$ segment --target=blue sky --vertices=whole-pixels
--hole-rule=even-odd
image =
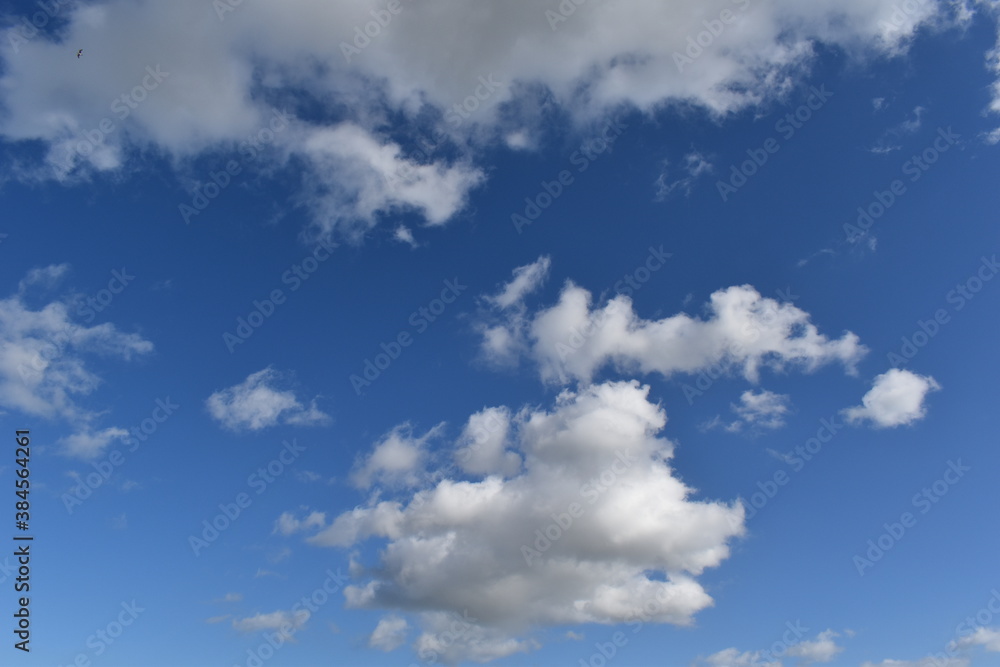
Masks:
[[[996,1],[909,0],[536,3],[367,2],[339,8],[318,2],[177,2],[162,6],[124,1],[4,3],[0,74],[0,416],[8,434],[30,429],[31,653],[5,646],[3,665],[592,665],[955,667],[1000,665],[1000,580],[996,573],[996,455],[997,189],[1000,96]],[[15,557],[0,558],[5,614],[17,611]],[[17,479],[14,446],[1,477]]]

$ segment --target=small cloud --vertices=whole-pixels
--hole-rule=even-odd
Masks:
[[[501,309],[505,309],[521,304],[525,296],[534,291],[544,282],[547,277],[551,263],[550,256],[540,256],[536,261],[530,264],[518,267],[513,270],[513,279],[505,285],[498,294],[486,297],[488,302]]]
[[[885,109],[888,105],[886,98],[882,97],[877,97],[872,99],[873,108],[876,112]]]
[[[205,619],[205,622],[209,624],[217,624],[225,621],[232,617],[230,616],[232,615],[226,614],[224,615],[216,616]]]
[[[567,631],[565,635],[566,638],[575,641],[581,641],[585,639],[585,635],[581,633],[577,633],[573,631]]]
[[[249,430],[255,431],[281,423],[304,426],[322,424],[330,420],[329,416],[318,410],[315,398],[307,409],[297,399],[292,391],[279,391],[273,386],[279,379],[278,373],[269,367],[248,376],[244,382],[214,393],[205,401],[209,412],[224,428],[233,431]]]
[[[310,612],[306,610],[299,610],[294,612],[288,611],[277,611],[265,614],[258,613],[254,616],[242,619],[234,619],[231,626],[239,632],[246,634],[267,631],[276,631],[287,640],[291,639],[295,632],[302,628],[310,616]]]
[[[443,422],[432,428],[420,437],[414,437],[410,423],[405,423],[394,428],[378,442],[363,463],[359,459],[351,476],[354,484],[360,488],[368,488],[374,483],[392,486],[414,486],[419,482],[427,454],[426,443],[440,433],[444,426]]]
[[[315,472],[305,470],[307,471],[297,471],[296,476],[299,481],[306,483],[310,483],[322,480],[322,476]]]
[[[87,460],[92,460],[102,455],[113,440],[125,441],[129,434],[126,429],[115,427],[111,427],[95,432],[88,430],[62,438],[59,442],[62,446],[64,455]]]
[[[285,579],[283,576],[275,572],[259,568],[253,577],[256,579],[271,576],[281,579]]]
[[[55,286],[65,275],[69,269],[69,264],[65,264],[52,265],[31,269],[19,283],[18,291],[21,295],[29,288],[37,285],[44,289],[49,289]]]
[[[670,181],[669,172],[669,161],[663,160],[663,169],[655,182],[656,192],[654,199],[657,203],[666,200],[674,191],[683,190],[686,197],[691,194],[695,181],[702,175],[713,171],[713,166],[700,152],[694,151],[684,156],[684,164],[682,168],[686,176]]]
[[[918,375],[907,370],[892,369],[876,377],[872,387],[862,398],[862,405],[849,408],[842,411],[851,424],[868,421],[872,422],[875,428],[888,428],[910,424],[924,417],[925,413],[924,401],[927,394],[940,389],[940,385],[931,377]]]
[[[295,518],[291,512],[283,512],[276,521],[273,532],[286,536],[312,528],[322,528],[325,524],[325,513],[314,511],[305,518],[301,520]]]
[[[397,616],[388,616],[381,619],[369,639],[369,646],[385,652],[393,651],[404,643],[409,626],[406,620]]]
[[[409,245],[413,248],[419,247],[415,239],[411,230],[404,225],[400,225],[396,229],[393,236],[395,240]]]
[[[720,428],[731,433],[741,432],[746,429],[753,433],[758,433],[762,430],[774,430],[785,425],[785,417],[789,411],[789,397],[765,390],[756,393],[750,390],[742,392],[739,404],[731,404],[732,411],[740,418],[728,424],[718,415],[710,421],[699,427],[704,431]]]

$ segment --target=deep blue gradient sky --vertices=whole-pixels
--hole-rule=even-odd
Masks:
[[[585,3],[553,32],[542,7],[407,3],[350,64],[338,46],[386,4],[336,10],[303,0],[278,10],[246,3],[220,18],[210,3],[180,2],[169,9],[122,1],[56,6],[56,24],[14,48],[8,31],[0,67],[0,418],[12,447],[0,466],[14,536],[14,430],[31,429],[32,652],[15,650],[9,629],[0,663],[14,665],[424,665],[845,665],[951,667],[1000,665],[996,373],[1000,286],[995,96],[987,55],[998,41],[994,2],[923,3],[888,37],[874,18],[892,14],[891,1],[855,0],[838,9],[779,0],[754,4],[683,74],[671,57],[730,1],[641,8],[627,2]],[[111,152],[61,170],[48,152],[111,114],[105,101],[131,88],[156,61],[172,73],[101,144]],[[581,495],[579,480],[600,475],[625,448],[640,457],[535,564],[524,563],[522,547]],[[614,300],[623,280],[649,277],[627,295],[632,320],[602,326],[566,359],[545,344],[571,338],[578,313],[560,300],[582,287],[594,311]],[[470,416],[506,405],[507,438],[485,438],[497,454],[474,470],[458,455]],[[741,323],[686,329],[683,321],[711,322],[725,297],[769,342],[757,377],[729,344],[747,340]],[[443,114],[491,70],[505,84],[458,128]],[[179,210],[232,160],[240,171],[188,224]],[[844,232],[897,178],[905,188],[861,239]],[[238,146],[267,123],[278,108],[294,119],[252,160]],[[565,170],[573,179],[528,226],[511,221]],[[401,335],[410,342],[359,392],[357,376]],[[768,159],[724,200],[719,189],[751,151]],[[0,558],[0,604],[9,620],[17,603],[10,558]],[[282,297],[239,344],[225,341],[277,289]],[[437,126],[449,135],[427,158],[408,158],[420,135]],[[622,131],[581,163],[579,150],[616,117]],[[115,273],[133,276],[97,313],[80,306],[109,287]],[[8,1],[0,10],[13,32],[38,6]],[[123,604],[143,609],[111,643],[94,637],[113,631]],[[242,495],[245,507],[216,534],[204,529]],[[817,107],[790,137],[779,122],[811,102]],[[905,165],[925,152],[936,160],[914,181]],[[642,616],[650,591],[662,586],[671,601]],[[446,628],[464,612],[478,620],[453,639]],[[323,602],[303,615],[295,603],[324,587]],[[795,353],[810,325],[821,343]],[[484,344],[489,330],[506,332],[506,345]],[[670,255],[656,271],[640,269],[662,252]],[[321,256],[305,281],[294,270]]]

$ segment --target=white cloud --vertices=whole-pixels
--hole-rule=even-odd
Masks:
[[[751,390],[746,390],[741,395],[739,405],[732,405],[733,409],[748,426],[766,429],[775,429],[783,426],[785,416],[789,412],[788,403],[790,397],[765,390],[755,393]]]
[[[887,659],[877,663],[867,661],[862,663],[861,667],[968,667],[970,663],[970,659],[963,657],[946,657],[942,658],[932,657],[929,657],[914,661]]]
[[[521,455],[508,449],[511,424],[511,416],[509,411],[502,407],[486,408],[470,417],[457,444],[455,458],[463,471],[472,474],[484,475],[497,474],[508,477],[517,473],[521,467]]]
[[[892,369],[876,377],[872,387],[862,398],[862,406],[849,407],[843,411],[849,422],[854,423],[869,421],[878,429],[910,424],[924,417],[925,413],[924,401],[927,394],[940,389],[940,385],[931,377],[918,375],[907,370]]]
[[[258,168],[304,165],[303,202],[322,229],[369,227],[383,213],[405,207],[440,225],[460,210],[484,172],[463,161],[414,161],[401,156],[398,142],[382,133],[389,118],[402,115],[413,129],[440,131],[456,153],[475,154],[478,144],[503,141],[516,148],[539,145],[537,124],[527,118],[542,104],[559,106],[578,128],[623,105],[651,113],[669,104],[698,105],[717,117],[785,95],[797,77],[802,78],[819,43],[844,49],[857,59],[903,53],[920,27],[944,25],[948,4],[918,2],[913,12],[900,12],[897,0],[680,0],[668,3],[605,0],[579,5],[567,20],[551,24],[542,7],[495,1],[473,12],[453,0],[402,2],[402,11],[360,53],[344,55],[356,28],[371,20],[371,10],[385,11],[383,0],[329,4],[320,0],[206,5],[202,0],[134,4],[126,0],[64,8],[59,42],[37,36],[4,51],[0,77],[0,135],[13,142],[41,141],[43,156],[40,162],[17,162],[12,170],[27,178],[85,179],[88,175],[131,167],[129,156],[141,153],[162,155],[185,177],[197,158],[221,151],[240,156],[240,144],[266,126],[279,102],[301,101],[303,109],[321,109],[289,123],[267,148],[275,159]],[[690,63],[678,63],[679,55],[722,9],[734,11],[736,22]],[[448,122],[447,110],[476,93],[483,77],[502,83],[479,95],[479,110],[458,125]],[[65,44],[101,44],[73,59]],[[219,5],[233,10],[216,16]]]
[[[376,443],[371,453],[363,461],[359,460],[355,465],[351,478],[354,484],[361,488],[366,488],[375,483],[392,486],[413,486],[419,483],[427,453],[427,443],[433,438],[437,437],[443,427],[443,423],[436,426],[419,438],[413,436],[411,424],[403,424],[394,428]]]
[[[640,614],[656,623],[690,624],[694,614],[713,603],[695,577],[729,557],[729,540],[743,534],[743,509],[738,503],[726,504],[693,498],[695,491],[677,479],[669,465],[674,444],[656,435],[667,423],[663,409],[648,401],[648,389],[635,382],[616,382],[560,394],[552,411],[525,408],[509,420],[505,447],[523,457],[523,470],[507,478],[494,474],[467,481],[448,478],[446,469],[415,473],[418,457],[410,457],[405,473],[424,482],[411,492],[377,486],[365,505],[344,513],[306,541],[321,546],[351,547],[373,537],[387,540],[377,567],[354,568],[354,575],[364,579],[344,589],[349,607],[397,609],[419,614],[424,633],[416,643],[453,660],[485,659],[531,649],[533,644],[516,638],[519,628],[589,623],[618,624]],[[466,638],[448,648],[438,635],[449,625],[436,615],[468,615]],[[559,532],[546,546],[543,530],[552,535]],[[506,407],[493,415],[512,414]],[[568,527],[560,529],[552,515]]]
[[[527,316],[516,312],[501,326],[481,327],[484,337],[482,351],[488,358],[495,353],[495,340],[504,340],[506,356],[519,352],[535,359],[543,380],[552,383],[589,382],[597,371],[610,364],[623,371],[655,372],[668,376],[678,373],[695,373],[716,365],[726,372],[739,371],[750,381],[758,382],[761,365],[780,370],[790,365],[809,371],[838,360],[853,375],[856,362],[867,352],[854,333],[847,332],[839,339],[829,340],[809,320],[809,314],[790,304],[763,297],[749,285],[731,287],[711,294],[707,319],[693,318],[683,313],[659,320],[643,320],[634,313],[630,298],[619,294],[602,307],[592,309],[590,292],[567,281],[556,305]]]
[[[369,638],[369,646],[385,652],[391,652],[400,646],[404,643],[409,626],[406,620],[397,616],[388,616],[381,619],[372,633]]]
[[[325,513],[314,511],[303,519],[298,519],[290,512],[283,512],[276,521],[273,532],[287,536],[295,533],[313,528],[319,528],[325,525]]]
[[[804,640],[788,648],[786,655],[798,659],[799,664],[827,663],[831,661],[838,654],[843,651],[843,647],[838,646],[833,639],[840,635],[829,629],[822,632],[813,640]]]
[[[734,648],[728,648],[711,655],[704,659],[705,664],[715,667],[781,667],[781,663],[776,661],[770,661],[764,662],[761,651],[749,652],[741,652]]]
[[[362,232],[375,225],[379,215],[409,209],[418,211],[430,225],[442,225],[464,207],[469,191],[481,183],[485,177],[480,170],[466,163],[446,165],[440,163],[420,164],[404,157],[398,144],[377,137],[358,125],[345,123],[332,128],[311,131],[301,150],[312,166],[307,185],[306,201],[322,231],[330,232],[339,227],[354,233]]]
[[[67,265],[54,265],[31,270],[20,283],[17,293],[0,301],[0,409],[21,411],[25,414],[47,418],[61,418],[73,425],[77,432],[61,440],[65,454],[89,459],[98,456],[112,440],[128,435],[123,429],[115,427],[95,430],[92,423],[101,415],[78,404],[79,398],[93,393],[101,383],[100,377],[89,369],[84,361],[84,355],[121,358],[127,361],[153,351],[153,344],[137,334],[122,334],[111,322],[89,327],[74,322],[65,302],[54,301],[35,311],[27,304],[25,292],[32,287],[50,288],[67,272]]]
[[[277,611],[265,614],[259,613],[251,617],[233,620],[232,627],[242,633],[252,633],[266,631],[276,631],[287,640],[291,640],[295,632],[301,629],[310,617],[310,612],[306,610],[300,610],[295,612],[287,611]]]
[[[685,155],[683,168],[686,176],[670,181],[669,162],[665,160],[663,164],[663,170],[655,182],[656,192],[654,199],[658,202],[665,201],[675,190],[682,189],[686,195],[690,195],[695,182],[701,175],[712,171],[713,165],[700,153],[695,151]]]
[[[277,372],[269,367],[248,376],[244,382],[214,393],[205,401],[209,412],[224,428],[234,431],[247,429],[256,431],[282,423],[302,426],[328,423],[330,418],[316,407],[315,398],[307,409],[296,398],[293,391],[278,391],[272,386],[281,378]]]
[[[89,460],[99,457],[113,440],[125,441],[129,435],[127,430],[115,427],[111,427],[98,431],[84,430],[61,439],[60,443],[63,447],[63,451],[66,455]]]
[[[796,664],[801,665],[829,662],[844,649],[832,640],[839,635],[830,629],[818,634],[815,639],[802,641],[789,645],[780,645],[783,649],[779,655],[795,658]],[[728,648],[702,659],[703,663],[712,667],[782,667],[782,661],[772,659],[778,649],[740,652],[737,648]]]
[[[961,638],[954,643],[956,648],[963,649],[972,647],[981,646],[989,651],[1000,652],[1000,629],[982,627],[978,627],[973,634]]]
[[[756,393],[751,390],[746,390],[740,395],[740,404],[730,404],[731,410],[738,415],[738,419],[726,424],[720,414],[702,426],[702,430],[721,428],[732,433],[747,431],[755,435],[766,429],[771,430],[780,428],[786,424],[784,420],[789,411],[789,397],[765,390]]]
[[[537,289],[546,280],[551,264],[551,259],[547,256],[541,256],[533,263],[515,268],[512,280],[504,285],[502,289],[495,295],[486,297],[487,301],[501,309],[505,309],[522,305],[524,297]]]

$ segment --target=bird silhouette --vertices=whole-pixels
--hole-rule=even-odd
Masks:
[[[77,58],[80,58],[82,54],[83,50],[84,49],[79,49],[76,55],[77,55]]]

